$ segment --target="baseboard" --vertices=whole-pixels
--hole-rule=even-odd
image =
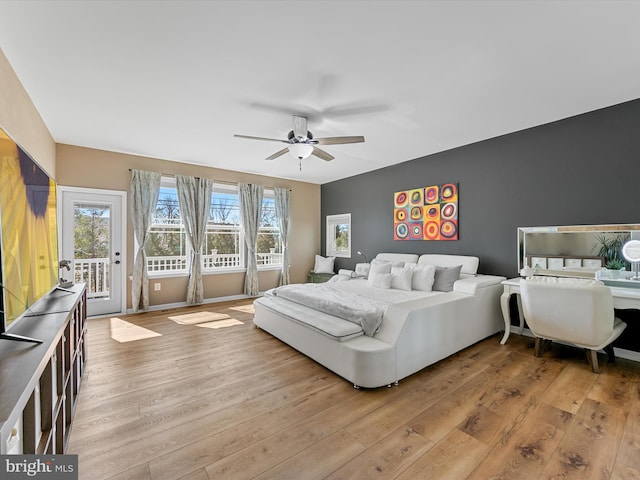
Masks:
[[[640,362],[640,352],[637,352],[619,348],[614,346],[614,352],[616,357],[634,361]],[[511,334],[520,334],[520,327],[511,325]],[[534,336],[529,329],[525,328],[521,334],[529,337],[534,338]],[[564,342],[557,342],[564,344]],[[565,344],[569,346],[570,344]]]
[[[176,302],[172,303],[150,306],[147,310],[135,312],[130,308],[126,310],[125,314],[141,313],[145,312],[165,310],[190,306],[192,305],[185,302]],[[255,298],[251,296],[243,294],[238,295],[233,295],[206,299],[199,305],[221,303],[223,302]],[[116,316],[120,314],[110,314],[108,315],[102,315],[91,317],[89,318],[98,318]]]

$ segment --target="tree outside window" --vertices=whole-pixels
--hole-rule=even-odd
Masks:
[[[270,190],[265,189],[262,202],[261,219],[257,240],[257,247],[258,265],[282,265],[282,243],[276,214],[274,192]]]
[[[236,186],[214,186],[211,199],[210,218],[208,222],[205,243],[205,248],[203,260],[205,269],[240,268],[244,265],[242,252],[244,240],[241,233],[238,194]]]
[[[167,181],[163,178],[163,184],[160,189],[158,200],[151,227],[145,247],[145,252],[147,256],[149,272],[187,272],[187,245],[186,234],[180,213],[179,203],[174,178]],[[174,185],[170,185],[170,180],[174,180]]]

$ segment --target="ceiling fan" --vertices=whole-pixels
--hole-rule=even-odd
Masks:
[[[335,158],[327,152],[317,147],[317,145],[331,145],[355,143],[361,143],[365,141],[363,136],[347,136],[337,137],[313,138],[312,133],[307,130],[307,118],[302,116],[293,115],[293,130],[288,133],[288,138],[285,140],[253,136],[241,135],[236,134],[234,137],[241,138],[286,143],[287,147],[266,158],[266,160],[272,160],[281,156],[289,152],[298,160],[302,160],[314,155],[324,160],[329,161]]]

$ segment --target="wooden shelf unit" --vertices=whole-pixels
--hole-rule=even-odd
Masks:
[[[42,340],[40,344],[0,340],[0,453],[37,454],[65,454],[87,353],[86,338],[86,292],[84,284],[77,284],[66,290],[55,290],[33,307],[33,313],[21,319],[10,332]]]

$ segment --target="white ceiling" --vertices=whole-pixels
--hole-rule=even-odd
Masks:
[[[0,45],[57,142],[311,182],[320,184],[640,97],[640,1],[84,1],[2,1],[0,5]],[[292,127],[291,114],[307,115],[313,136],[365,135],[366,143],[324,147],[337,158],[331,163],[312,157],[300,163],[288,154],[270,162],[263,159],[282,148],[282,144],[233,138],[234,133],[284,139]]]

